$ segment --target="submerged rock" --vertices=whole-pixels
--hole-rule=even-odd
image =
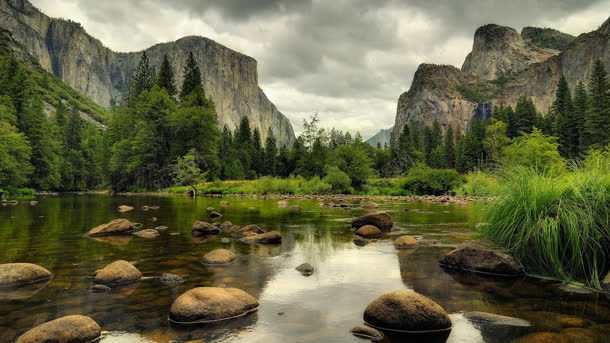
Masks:
[[[312,265],[308,263],[304,263],[294,268],[298,271],[303,275],[305,276],[309,276],[313,274],[315,270],[313,266],[310,266]]]
[[[162,230],[166,230],[169,228],[166,226],[158,226],[154,228],[154,229],[158,231]]]
[[[248,236],[265,233],[265,231],[257,225],[255,224],[250,224],[236,230],[231,229],[234,231],[234,232],[233,236],[237,238],[242,238]]]
[[[271,244],[277,244],[281,243],[282,239],[281,233],[277,231],[272,231],[259,234],[251,235],[241,238],[241,241],[247,243]]]
[[[460,246],[446,255],[438,262],[443,266],[455,269],[506,276],[517,276],[523,274],[523,270],[520,264],[510,255],[490,249],[486,249],[476,246]]]
[[[16,343],[40,343],[44,342],[61,343],[85,343],[93,341],[99,338],[101,334],[101,328],[94,320],[87,316],[75,315],[69,315],[45,323],[35,327],[25,333],[16,340]]]
[[[183,278],[175,274],[169,273],[163,273],[160,277],[160,281],[163,283],[167,285],[175,285],[180,284],[184,282]]]
[[[364,225],[355,231],[355,234],[362,237],[369,238],[377,238],[382,236],[382,231],[378,228],[372,225]]]
[[[154,229],[144,229],[146,230],[141,230],[133,233],[133,235],[143,238],[145,238],[152,239],[157,237],[160,235],[158,231]]]
[[[369,242],[370,241],[364,238],[359,236],[355,236],[355,238],[353,240],[354,244],[358,246],[364,246],[368,244]]]
[[[130,262],[123,260],[116,260],[97,272],[94,278],[94,283],[101,284],[112,287],[114,286],[136,282],[142,278],[141,272]]]
[[[96,227],[90,230],[87,234],[87,236],[94,237],[108,235],[126,234],[132,232],[134,228],[134,224],[129,221],[125,219],[115,219],[108,223],[103,224]]]
[[[485,324],[490,325],[512,326],[521,327],[527,327],[531,326],[530,322],[526,320],[518,318],[511,317],[490,313],[484,312],[475,311],[471,312],[466,312],[463,316],[473,323]]]
[[[352,227],[359,228],[366,225],[372,225],[382,230],[386,230],[386,231],[390,230],[393,226],[393,220],[389,214],[385,212],[379,212],[375,213],[367,214],[352,220]]]
[[[383,330],[389,330],[407,332],[428,332],[449,330],[451,327],[451,322],[449,317],[445,310],[439,305],[430,299],[416,292],[407,290],[400,290],[383,294],[367,306],[364,313],[364,320],[367,325]]]
[[[418,242],[417,239],[411,236],[407,235],[403,235],[396,239],[393,243],[396,249],[407,249],[414,248],[418,246]]]
[[[118,206],[117,210],[122,213],[128,212],[134,210],[134,207],[126,205],[122,205]]]
[[[374,342],[379,342],[383,340],[384,336],[380,331],[367,325],[358,325],[353,328],[349,331],[355,336],[361,338],[370,340]]]
[[[192,228],[192,235],[196,236],[205,235],[217,235],[221,233],[222,231],[220,228],[214,225],[207,222],[201,221],[197,221],[193,223]]]
[[[44,281],[53,277],[53,274],[45,268],[35,264],[27,263],[8,263],[6,264],[0,264],[0,287],[12,286],[16,286]]]
[[[90,287],[90,291],[96,293],[102,293],[111,291],[111,288],[105,285],[99,284],[95,284]]]
[[[227,249],[216,249],[204,255],[201,261],[205,264],[215,265],[219,265],[228,264],[232,262],[236,259],[236,255],[231,251]]]
[[[237,288],[200,287],[189,290],[177,298],[172,305],[170,311],[170,320],[174,322],[183,324],[213,322],[231,319],[244,315],[257,309],[259,305],[258,301],[251,295]]]

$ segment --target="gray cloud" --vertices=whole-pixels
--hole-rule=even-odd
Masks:
[[[471,47],[474,30],[483,24],[495,23],[520,29],[524,26],[548,26],[573,34],[593,30],[607,18],[610,0],[559,1],[543,0],[490,1],[484,0],[409,1],[389,0],[370,1],[364,0],[305,0],[287,1],[278,0],[242,1],[238,0],[210,1],[185,0],[179,1],[145,0],[124,1],[116,0],[95,1],[77,0],[31,0],[34,4],[50,15],[68,18],[81,22],[88,31],[114,50],[125,51],[139,50],[159,42],[174,40],[186,35],[194,34],[208,37],[257,59],[259,67],[259,81],[271,100],[290,118],[298,131],[305,116],[318,110],[323,124],[353,131],[360,130],[365,137],[393,124],[397,97],[409,87],[417,66],[423,62],[452,64],[459,67]]]

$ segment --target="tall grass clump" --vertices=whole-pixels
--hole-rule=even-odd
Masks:
[[[600,280],[610,268],[610,230],[608,226],[610,179],[608,164],[608,152],[597,155],[593,154],[579,167],[570,172],[558,173],[546,173],[535,168],[520,166],[508,169],[502,177],[501,195],[491,204],[486,216],[486,225],[480,230],[482,236],[507,249],[520,261],[529,272],[550,275],[566,281],[573,280],[583,282],[595,288],[600,288]]]

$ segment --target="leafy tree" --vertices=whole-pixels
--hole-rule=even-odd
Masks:
[[[536,129],[531,133],[515,138],[512,143],[504,148],[502,162],[505,167],[518,166],[525,166],[541,172],[555,172],[565,170],[565,162],[559,153],[558,149],[559,145],[555,137],[543,135],[540,130]]]
[[[507,124],[502,121],[492,119],[492,121],[485,129],[485,137],[483,141],[483,145],[487,156],[493,161],[495,162],[499,161],[502,155],[502,149],[510,143],[510,138],[507,136],[508,128]]]
[[[186,155],[177,158],[175,164],[173,165],[174,179],[177,185],[189,186],[191,188],[192,196],[196,196],[197,190],[196,185],[202,178],[202,172],[199,167],[198,154],[195,149],[190,149]]]
[[[157,85],[160,87],[165,89],[172,98],[177,94],[177,90],[175,85],[175,81],[174,72],[167,56],[167,54],[164,54],[162,63],[159,70],[159,74],[157,80]]]
[[[323,179],[324,182],[330,184],[334,193],[346,193],[350,192],[352,181],[347,173],[346,173],[336,166],[330,166],[327,168],[326,175]]]
[[[497,120],[506,123],[506,133],[509,138],[512,138],[518,135],[518,129],[516,125],[516,121],[515,114],[511,106],[504,106],[500,105],[494,111],[493,117]]]
[[[353,186],[359,188],[366,183],[367,180],[373,173],[372,167],[373,161],[367,154],[364,147],[364,143],[360,142],[360,144],[346,145],[342,145],[336,148],[333,153],[333,164],[336,164],[340,170],[347,174],[351,180]]]
[[[595,63],[589,84],[589,95],[590,105],[586,113],[585,120],[585,128],[586,138],[585,143],[587,147],[594,146],[604,146],[609,143],[610,127],[610,99],[609,88],[606,70],[602,61],[598,59]]]
[[[202,85],[202,78],[201,73],[196,61],[192,52],[190,52],[185,63],[183,72],[184,76],[180,95],[180,99],[185,99],[189,94]]]

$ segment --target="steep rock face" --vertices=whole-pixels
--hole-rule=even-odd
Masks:
[[[389,145],[390,144],[392,135],[393,127],[386,129],[382,129],[377,133],[365,142],[372,146],[376,147],[378,143],[383,147],[383,146],[387,144]]]
[[[530,43],[542,48],[551,49],[559,51],[564,51],[575,38],[574,36],[549,28],[528,27],[530,26],[522,28],[521,35],[526,42]]]
[[[397,139],[407,123],[416,122],[430,127],[436,119],[445,130],[450,124],[463,129],[468,128],[468,124],[477,106],[477,103],[466,99],[458,89],[460,85],[473,85],[481,82],[477,77],[463,72],[453,66],[445,65],[421,64],[416,72],[410,89],[399,97],[397,109],[397,114],[393,131],[393,140]]]
[[[78,23],[61,19],[50,18],[39,11],[26,0],[0,0],[0,46],[4,46],[22,59],[29,55],[33,60],[46,70],[53,73],[100,105],[107,107],[120,100],[122,91],[140,59],[142,52],[126,53],[116,53],[106,47],[98,40],[89,35]],[[159,44],[145,50],[152,63],[158,65],[166,52],[173,64],[178,86],[182,83],[182,63],[191,50],[201,68],[205,92],[215,101],[220,126],[226,125],[231,129],[235,129],[243,115],[248,115],[252,126],[260,129],[263,140],[271,127],[279,143],[290,145],[295,139],[291,123],[268,99],[258,85],[257,64],[253,58],[243,55],[206,38],[198,37],[185,37],[175,42]]]
[[[468,54],[462,67],[462,71],[479,77],[483,79],[492,80],[505,76],[514,75],[524,70],[530,65],[534,63],[542,62],[555,55],[556,51],[541,48],[526,42],[517,31],[511,28],[492,24],[488,24],[476,29],[472,52]]]

